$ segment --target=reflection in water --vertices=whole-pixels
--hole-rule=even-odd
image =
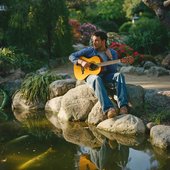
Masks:
[[[144,169],[153,170],[151,169],[155,170],[159,168],[157,168],[158,166],[158,162],[155,158],[153,153],[151,152],[150,151],[150,150],[143,151],[135,150],[137,149],[130,148],[130,152],[129,157],[130,161],[128,163],[127,167],[131,167],[129,168],[134,169],[137,167],[140,167],[141,170]]]
[[[79,170],[132,170],[169,170],[170,163],[168,158],[169,156],[164,151],[164,157],[163,155],[161,159],[160,156],[158,160],[157,155],[148,143],[145,143],[144,147],[131,147],[117,143],[116,141],[112,141],[106,138],[100,148],[93,148],[82,146],[80,147],[78,152],[79,154]]]
[[[120,170],[125,168],[128,161],[129,153],[129,147],[118,144],[116,141],[111,141],[107,139],[105,139],[101,147],[99,148],[94,148],[80,147],[80,151],[82,154],[83,155],[89,155],[89,159],[95,164],[96,169],[103,170],[117,170],[121,169]],[[84,170],[85,168],[83,167],[79,169],[82,170]],[[86,170],[88,166],[90,167],[90,165],[87,165],[86,166]],[[95,169],[93,168],[94,169],[90,169],[91,170]]]

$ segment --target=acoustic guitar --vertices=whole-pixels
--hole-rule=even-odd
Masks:
[[[74,65],[74,74],[76,79],[79,80],[84,80],[87,76],[92,75],[97,75],[102,71],[102,67],[105,66],[114,64],[122,62],[120,63],[127,63],[132,64],[134,62],[134,58],[129,56],[130,57],[126,57],[121,59],[112,60],[104,62],[102,62],[102,59],[98,56],[94,56],[90,58],[87,58],[83,56],[81,56],[80,59],[90,63],[90,67],[86,68],[82,67],[81,65],[77,64]]]

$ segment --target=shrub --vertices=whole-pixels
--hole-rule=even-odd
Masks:
[[[97,22],[96,25],[105,31],[108,32],[112,31],[117,32],[118,31],[118,27],[116,23],[113,21],[102,20],[102,21]]]
[[[119,35],[118,33],[112,32],[108,32],[107,34],[108,38],[107,42],[109,45],[113,42],[124,43],[124,36]]]
[[[81,34],[79,30],[80,26],[80,25],[79,21],[75,19],[70,19],[69,22],[69,24],[71,27],[72,34],[75,42],[78,42],[79,38],[80,40]]]
[[[131,21],[127,21],[129,22],[126,22],[120,26],[119,31],[121,33],[128,33],[131,26],[132,26],[132,22]]]
[[[148,120],[156,123],[157,124],[168,123],[169,125],[170,121],[169,123],[170,117],[170,111],[166,110],[164,110],[160,111],[158,113],[158,111],[154,113],[150,113],[148,117]]]
[[[168,35],[167,31],[160,23],[157,19],[141,18],[133,24],[134,25],[130,28],[128,38],[126,42],[129,46],[132,46],[133,48],[141,53],[150,54],[155,54],[163,52],[166,48],[168,44]]]
[[[79,29],[79,30],[81,34],[80,42],[85,45],[88,45],[89,43],[90,38],[92,34],[96,31],[97,31],[97,27],[94,25],[90,23],[85,23],[81,25]]]
[[[11,69],[21,68],[23,71],[27,71],[28,72],[34,70],[35,70],[41,65],[41,61],[37,61],[30,58],[29,57],[28,55],[23,53],[23,52],[19,50],[14,47],[11,47],[7,48],[0,48],[0,56],[1,66],[1,70],[7,71],[7,72]]]
[[[120,59],[125,57],[132,56],[134,59],[134,64],[133,62],[134,66],[136,64],[140,64],[143,60],[143,55],[140,54],[132,48],[125,44],[123,44],[116,42],[112,42],[110,46],[110,48],[112,48],[117,52],[118,56],[119,59],[120,57]]]

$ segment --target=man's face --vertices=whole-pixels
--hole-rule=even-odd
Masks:
[[[104,46],[105,48],[105,40],[101,40],[101,38],[96,36],[92,36],[92,42],[93,46],[95,49],[99,49],[99,50],[103,48]]]

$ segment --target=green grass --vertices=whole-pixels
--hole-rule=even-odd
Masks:
[[[29,103],[36,103],[40,101],[45,102],[48,100],[49,90],[49,84],[56,80],[64,79],[60,76],[48,73],[46,73],[42,75],[40,74],[35,74],[30,76],[25,79],[21,86],[21,88],[20,90],[23,95],[23,96],[27,101]]]

